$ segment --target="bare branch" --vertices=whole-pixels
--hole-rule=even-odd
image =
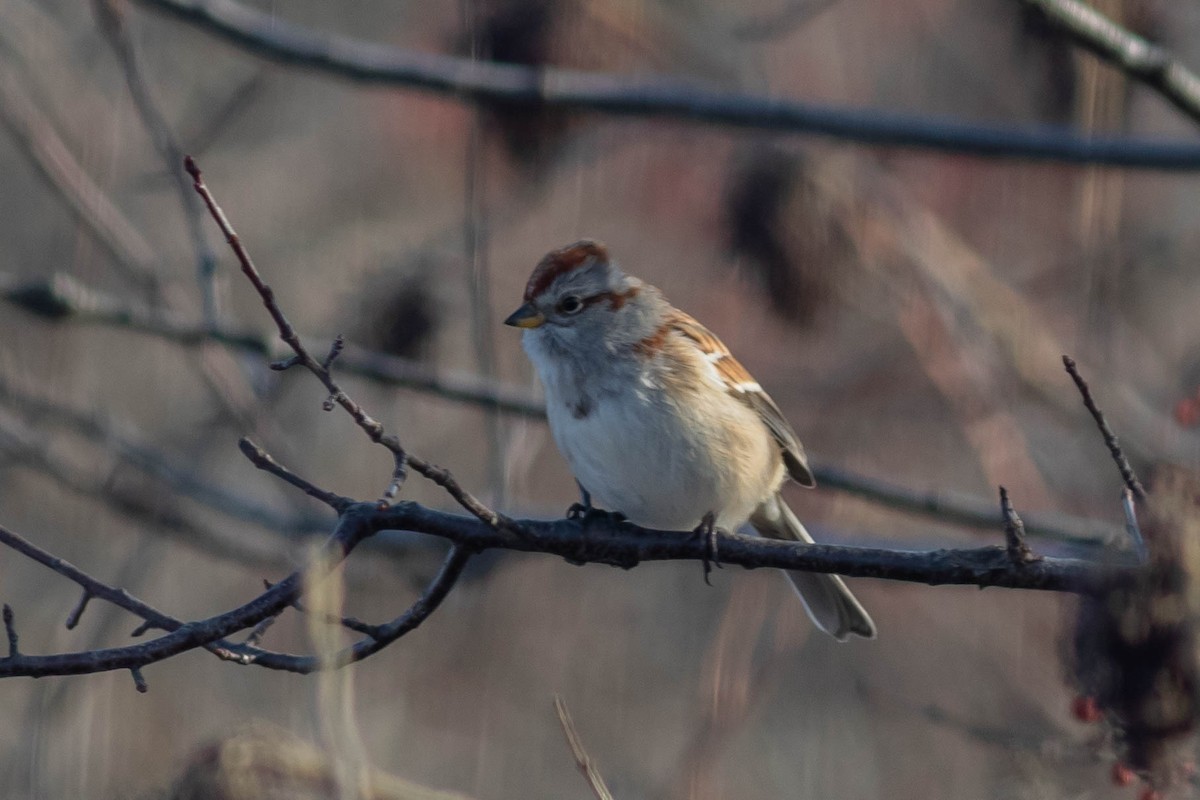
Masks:
[[[1109,561],[1099,563],[1067,558],[1049,558],[1018,566],[1011,563],[1005,547],[908,551],[823,544],[800,544],[718,532],[722,564],[752,568],[772,567],[938,585],[954,584],[1083,593],[1097,592],[1133,573],[1133,566]],[[678,560],[702,561],[710,556],[706,542],[688,532],[655,531],[597,515],[582,521],[563,519],[550,521],[512,520],[509,524],[520,535],[510,535],[470,517],[433,510],[412,502],[402,502],[388,508],[364,507],[365,524],[376,529],[407,530],[442,537],[472,550],[503,549],[556,555],[571,563],[602,563],[629,569],[645,561]]]
[[[405,612],[388,623],[372,626],[350,618],[340,618],[327,620],[364,634],[365,638],[336,653],[319,657],[288,654],[243,647],[239,650],[241,657],[237,663],[303,674],[307,674],[324,669],[338,669],[370,657],[421,625],[436,610],[458,581],[471,555],[469,548],[456,546],[451,548],[438,573],[426,587],[421,596]],[[305,613],[311,613],[294,601],[292,605]]]
[[[1200,123],[1200,77],[1186,68],[1166,49],[1132,33],[1080,0],[1020,0],[1027,6],[1040,12],[1045,19],[1080,45],[1129,76],[1154,90],[1194,121]]]
[[[312,30],[230,0],[138,0],[142,5],[175,17],[264,58],[357,81],[429,91],[472,102],[486,102],[598,112],[621,116],[674,118],[746,128],[828,136],[867,144],[924,148],[982,156],[1062,161],[1151,169],[1200,170],[1200,145],[1189,142],[1083,136],[1057,127],[1015,128],[978,126],[951,119],[894,114],[877,109],[847,109],[730,92],[672,78],[653,76],[624,76],[469,60],[376,44]]]
[[[595,765],[584,748],[565,702],[560,695],[554,694],[554,708],[568,745],[575,761],[597,800],[614,800],[612,795]]]
[[[1108,424],[1103,414],[1097,406],[1092,396],[1089,386],[1079,373],[1076,363],[1070,356],[1064,355],[1062,358],[1064,366],[1078,388],[1084,403],[1097,425],[1125,484],[1138,500],[1145,500],[1146,492],[1133,470],[1119,444],[1117,437]]]
[[[247,437],[242,437],[239,441],[239,449],[256,467],[270,473],[303,491],[310,496],[328,505],[340,513],[352,503],[351,499],[323,490],[297,475],[277,462],[273,457]]]
[[[292,574],[249,602],[223,614],[203,620],[182,623],[121,592],[101,583],[72,565],[37,548],[14,533],[0,526],[0,542],[45,565],[90,590],[96,595],[124,608],[138,607],[140,616],[169,633],[149,642],[129,646],[43,656],[17,654],[0,660],[0,677],[82,674],[141,667],[203,646],[224,658],[241,663],[252,663],[254,656],[239,652],[244,646],[225,643],[224,638],[237,631],[255,627],[266,618],[276,616],[298,598],[303,586],[321,578],[338,564],[360,543],[376,531],[366,525],[358,505],[341,516],[333,533],[305,568]]]

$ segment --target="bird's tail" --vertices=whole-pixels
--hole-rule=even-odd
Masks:
[[[839,641],[845,641],[851,634],[871,639],[876,636],[876,627],[870,616],[838,576],[812,572],[786,571],[786,575],[794,586],[810,617],[818,627]],[[763,537],[781,540],[813,543],[813,538],[777,493],[772,499],[762,504],[750,518],[750,524]]]

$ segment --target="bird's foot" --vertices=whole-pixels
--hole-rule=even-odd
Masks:
[[[714,565],[718,568],[723,568],[718,559],[718,533],[715,523],[715,512],[709,511],[703,517],[700,523],[692,532],[693,537],[702,537],[705,547],[703,560],[704,578],[706,584],[711,586],[710,575]]]
[[[590,505],[585,505],[581,503],[576,503],[571,505],[566,512],[566,518],[574,521],[589,522],[607,521],[616,524],[626,523],[627,519],[625,515],[619,512],[603,510]]]

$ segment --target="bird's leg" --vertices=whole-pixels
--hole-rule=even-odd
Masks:
[[[573,503],[568,509],[566,513],[567,519],[577,520],[591,514],[594,510],[591,500],[591,496],[587,489],[577,480],[575,481],[580,492],[581,502]]]
[[[704,579],[706,584],[712,586],[709,577],[714,565],[718,568],[723,568],[718,559],[717,536],[717,529],[715,525],[715,512],[709,511],[703,517],[700,523],[693,531],[692,536],[703,537],[705,544],[705,551],[703,559]]]
[[[586,488],[576,480],[581,496],[581,501],[571,505],[566,512],[566,517],[572,520],[583,521],[599,517],[606,518],[617,524],[627,521],[626,516],[619,512],[602,510],[593,506],[590,494]]]

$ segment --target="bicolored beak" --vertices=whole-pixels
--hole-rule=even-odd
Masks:
[[[539,327],[546,322],[546,317],[530,303],[526,303],[519,308],[508,317],[504,322],[505,325],[521,328],[531,329]]]

